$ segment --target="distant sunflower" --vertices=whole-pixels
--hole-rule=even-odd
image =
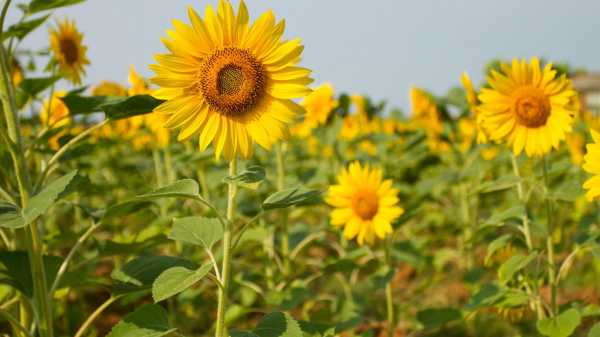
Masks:
[[[18,60],[16,58],[12,58],[11,67],[11,75],[13,84],[15,87],[19,85],[22,81],[24,78],[24,72],[22,67]]]
[[[337,107],[338,103],[334,96],[334,87],[329,83],[324,83],[315,89],[307,96],[303,100],[302,104],[306,109],[305,121],[310,124],[316,126],[325,124],[331,112]]]
[[[483,115],[480,111],[479,105],[481,104],[478,99],[477,94],[470,78],[465,71],[461,77],[461,81],[465,90],[466,98],[470,109],[475,119],[475,123],[477,130],[477,144],[484,144],[489,142],[488,132],[484,128]]]
[[[40,119],[43,125],[52,128],[56,128],[64,126],[70,123],[69,112],[68,108],[60,98],[66,95],[66,91],[55,91],[51,98],[44,101],[41,108],[40,113]]]
[[[210,5],[206,7],[204,21],[191,7],[187,10],[191,26],[178,20],[173,20],[174,29],[166,31],[170,38],[162,40],[171,53],[154,56],[158,63],[150,67],[157,75],[150,80],[160,87],[152,96],[167,101],[156,108],[155,112],[168,115],[166,128],[181,128],[178,139],[183,140],[199,134],[199,147],[202,152],[212,143],[215,149],[215,155],[218,159],[223,154],[228,161],[239,154],[246,159],[252,155],[254,142],[267,149],[287,134],[287,125],[293,122],[305,110],[291,99],[305,97],[311,91],[307,85],[311,83],[310,70],[296,66],[304,49],[299,38],[283,42],[284,20],[276,24],[274,14],[269,11],[260,16],[253,25],[249,25],[249,16],[245,3],[241,0],[236,16],[229,1],[220,0],[216,13]]]
[[[600,196],[600,133],[594,130],[591,130],[591,134],[594,142],[586,145],[586,153],[583,160],[583,169],[587,172],[592,174],[592,177],[585,182],[583,186],[587,190],[586,196],[589,201],[597,200]]]
[[[83,36],[77,29],[74,22],[67,19],[61,22],[57,22],[57,28],[49,28],[51,49],[58,64],[60,70],[65,76],[69,80],[75,84],[81,84],[81,76],[85,74],[84,66],[89,65],[89,61],[86,55],[87,47],[82,44]]]
[[[338,184],[330,187],[325,201],[335,208],[331,213],[331,223],[337,227],[344,227],[344,236],[347,240],[356,238],[360,245],[367,243],[372,244],[376,238],[382,239],[392,233],[392,223],[405,211],[398,206],[397,189],[393,188],[391,179],[382,181],[382,169],[372,169],[367,166],[363,167],[359,162],[352,162],[347,169],[343,169],[338,176]]]
[[[127,89],[120,84],[112,81],[105,80],[100,82],[100,83],[92,88],[92,96],[112,96],[121,97],[127,95]]]
[[[491,139],[496,141],[505,140],[517,156],[524,150],[528,156],[539,156],[547,153],[553,148],[558,148],[560,141],[564,140],[567,133],[571,132],[573,119],[577,111],[577,93],[573,90],[571,82],[564,74],[557,78],[557,71],[552,68],[552,64],[548,64],[541,70],[539,58],[532,58],[529,65],[523,60],[513,59],[512,66],[502,62],[500,71],[492,70],[487,80],[491,88],[482,88],[478,98],[482,102],[480,106],[485,130],[487,130]]]

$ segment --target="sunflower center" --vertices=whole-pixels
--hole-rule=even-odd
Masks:
[[[535,88],[521,88],[516,94],[514,102],[514,110],[519,124],[532,128],[537,128],[545,125],[551,111],[551,105],[549,100],[542,90]]]
[[[64,56],[66,62],[69,64],[75,63],[78,59],[79,54],[78,47],[76,43],[76,42],[69,38],[64,38],[60,40],[60,48]]]
[[[229,47],[215,52],[206,60],[199,76],[199,89],[210,106],[221,113],[230,116],[241,116],[252,108],[257,104],[264,92],[265,82],[265,76],[262,64],[250,53],[246,50]]]
[[[360,191],[352,198],[352,207],[354,211],[361,219],[366,220],[370,220],[377,214],[378,210],[378,199],[376,193],[369,191]]]

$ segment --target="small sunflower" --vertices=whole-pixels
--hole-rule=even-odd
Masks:
[[[331,213],[331,223],[337,227],[344,227],[344,237],[349,240],[356,238],[358,243],[362,246],[365,242],[372,244],[376,238],[382,239],[392,233],[392,223],[405,211],[398,206],[397,189],[393,188],[391,180],[382,180],[382,170],[368,167],[362,167],[359,162],[352,162],[347,169],[343,169],[337,178],[338,184],[330,187],[326,199],[328,204],[335,208]]]
[[[511,66],[502,62],[500,71],[492,70],[487,79],[490,88],[482,88],[478,98],[482,103],[479,107],[482,115],[484,127],[489,133],[490,138],[495,141],[504,140],[512,149],[516,156],[524,150],[528,156],[537,156],[546,154],[553,148],[558,148],[560,141],[564,140],[567,133],[571,132],[573,120],[577,112],[577,93],[573,90],[571,82],[564,74],[557,78],[557,71],[552,68],[552,64],[548,64],[542,69],[538,58],[532,58],[528,65],[525,60],[513,59]]]
[[[464,87],[467,101],[470,109],[475,119],[475,123],[477,130],[477,144],[484,144],[489,142],[488,134],[483,125],[483,114],[480,113],[479,107],[480,103],[473,85],[471,79],[465,71],[461,77],[461,81]]]
[[[591,134],[594,142],[586,145],[587,152],[584,157],[583,161],[583,169],[587,172],[593,175],[592,177],[585,182],[583,186],[587,190],[586,196],[589,201],[597,200],[600,196],[600,133],[594,130],[591,130]]]
[[[131,65],[128,75],[128,81],[131,87],[127,91],[129,96],[149,94],[151,93],[149,86],[145,79],[140,76],[133,65]]]
[[[68,108],[60,98],[66,96],[66,91],[56,91],[50,99],[46,99],[43,103],[40,112],[40,118],[42,125],[46,126],[50,128],[56,128],[64,126],[70,123],[69,112]]]
[[[84,67],[90,63],[86,55],[87,47],[82,44],[83,34],[78,31],[73,21],[66,19],[61,22],[57,22],[57,27],[49,29],[51,49],[58,64],[60,70],[68,80],[75,84],[81,84],[81,78],[85,73]]]
[[[434,100],[427,92],[422,89],[415,87],[411,87],[410,91],[411,113],[412,111],[411,124],[415,127],[424,130],[427,136],[427,143],[430,150],[434,153],[440,153],[450,151],[450,145],[442,138],[442,134],[444,126],[440,117],[436,102]]]
[[[312,81],[309,70],[297,66],[303,50],[300,39],[283,41],[284,21],[277,22],[271,11],[264,13],[250,26],[246,4],[241,0],[236,16],[229,1],[220,0],[216,13],[210,5],[206,7],[204,20],[190,7],[187,12],[192,26],[173,19],[174,29],[166,31],[170,38],[162,40],[171,53],[154,56],[158,63],[150,67],[157,75],[150,80],[160,87],[152,96],[167,101],[156,108],[155,112],[167,115],[166,128],[181,128],[178,139],[183,140],[199,134],[199,147],[202,152],[212,143],[215,149],[215,155],[218,159],[223,154],[228,161],[239,154],[246,159],[252,155],[254,142],[267,149],[287,134],[287,125],[305,110],[291,99],[302,98],[312,91],[307,87]]]
[[[305,97],[302,103],[306,110],[305,121],[312,125],[316,126],[325,124],[331,112],[338,106],[338,102],[334,96],[334,87],[329,83],[325,83],[314,89],[309,95]]]
[[[112,96],[121,97],[127,95],[127,89],[120,84],[112,81],[105,80],[100,82],[100,83],[92,88],[92,96]]]
[[[12,59],[11,66],[11,76],[13,85],[16,87],[21,83],[24,78],[24,73],[23,69],[21,65],[17,59],[13,57]]]

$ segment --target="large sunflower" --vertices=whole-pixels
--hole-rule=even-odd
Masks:
[[[252,155],[254,142],[268,149],[287,134],[287,124],[292,123],[298,114],[303,113],[304,109],[291,100],[307,95],[311,90],[306,86],[311,83],[310,70],[295,66],[300,60],[303,48],[299,39],[281,41],[285,25],[283,20],[277,23],[271,11],[264,13],[250,26],[247,7],[242,0],[236,16],[229,1],[220,0],[216,13],[210,5],[206,7],[204,20],[190,7],[187,12],[192,26],[173,19],[174,29],[166,31],[170,39],[162,40],[171,53],[154,56],[158,63],[150,67],[157,75],[150,80],[161,87],[152,96],[167,101],[156,108],[155,112],[170,116],[164,125],[168,128],[181,128],[178,139],[183,140],[199,134],[199,147],[203,152],[212,142],[217,159],[222,153],[228,160],[239,154],[246,159]]]
[[[538,58],[532,58],[528,65],[525,60],[513,59],[511,66],[502,62],[500,71],[492,70],[487,79],[490,88],[482,88],[478,98],[482,103],[479,107],[484,127],[492,140],[498,141],[503,140],[511,146],[514,153],[518,156],[524,149],[528,156],[533,156],[546,154],[553,148],[558,148],[560,141],[565,139],[566,134],[571,131],[573,119],[577,111],[577,93],[573,90],[571,82],[565,75],[557,76],[557,72],[549,63],[542,69]]]
[[[67,19],[61,22],[57,22],[57,27],[49,29],[51,49],[58,64],[60,70],[65,76],[69,80],[75,84],[81,84],[81,77],[85,72],[84,67],[90,63],[86,55],[87,47],[82,44],[83,36],[77,29],[74,22]]]
[[[359,162],[352,162],[347,169],[343,169],[338,176],[338,184],[330,187],[325,201],[335,208],[331,213],[331,223],[337,227],[344,227],[344,237],[349,240],[356,237],[357,241],[361,246],[365,242],[372,244],[376,238],[383,239],[392,232],[392,223],[405,211],[398,206],[397,189],[393,188],[391,179],[382,181],[382,169],[372,169],[367,166],[363,167]]]
[[[594,142],[586,145],[586,153],[583,160],[583,169],[587,172],[592,174],[593,176],[585,182],[583,186],[587,190],[586,196],[589,201],[597,200],[600,196],[600,133],[594,130],[591,130],[591,134]]]

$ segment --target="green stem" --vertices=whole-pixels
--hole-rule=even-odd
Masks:
[[[393,337],[395,334],[395,317],[394,310],[393,297],[392,280],[387,282],[385,289],[386,303],[387,319],[388,337]],[[390,251],[390,247],[392,243],[391,236],[385,243],[385,262],[388,268],[392,269],[392,264]]]
[[[554,230],[552,205],[548,195],[550,188],[548,173],[548,162],[547,157],[544,157],[543,162],[543,168],[545,192],[545,197],[547,217],[548,231],[546,239],[548,262],[548,278],[551,289],[551,315],[553,316],[558,313],[557,302],[557,287],[556,266],[554,258],[554,249],[553,238],[552,238]]]
[[[174,182],[176,179],[176,175],[173,166],[172,156],[169,147],[167,147],[163,150],[164,154],[164,157],[165,171],[167,182],[170,183]]]
[[[208,201],[210,202],[210,195],[206,178],[204,163],[203,165],[202,163],[197,171],[198,178],[202,192],[202,196]]]
[[[513,154],[511,155],[513,171],[515,175],[519,180],[517,184],[517,191],[519,199],[523,204],[526,210],[527,209],[526,204],[523,187],[523,183],[522,183],[518,165],[516,156]],[[529,220],[527,214],[526,214],[521,217],[523,225],[523,231],[525,238],[527,247],[529,251],[532,251],[533,247],[531,236]]]
[[[21,209],[26,208],[29,200],[30,188],[22,156],[23,151],[20,132],[19,131],[17,110],[14,93],[14,89],[11,78],[9,76],[9,70],[4,45],[0,42],[0,64],[2,79],[0,82],[0,97],[2,100],[8,134],[12,144],[8,146],[13,162],[17,179],[21,201]],[[34,297],[36,304],[36,312],[37,326],[41,337],[53,337],[52,309],[50,305],[46,280],[46,273],[43,262],[43,245],[39,235],[37,224],[34,222],[26,228],[26,240],[27,248],[34,285]],[[11,1],[6,0],[0,16],[0,41],[2,36],[4,20]]]
[[[0,317],[3,317],[12,326],[14,331],[18,334],[28,337],[32,337],[32,336],[23,325],[22,325],[13,317],[8,313],[1,310],[0,311]]]
[[[215,337],[227,337],[225,322],[225,316],[228,298],[228,292],[230,280],[231,248],[232,234],[235,212],[235,206],[237,191],[237,184],[233,181],[228,183],[227,223],[224,229],[223,244],[223,257],[221,277],[222,279],[222,288],[219,289],[218,298],[218,306],[216,328]],[[237,173],[237,162],[235,158],[229,162],[229,176],[235,176]]]
[[[290,270],[289,253],[289,224],[288,226],[289,214],[287,209],[282,209],[281,212],[282,219],[281,220],[281,227],[282,231],[281,240],[281,252],[283,264],[283,274],[288,275]],[[276,147],[277,171],[277,187],[279,191],[283,190],[285,187],[285,173],[284,154],[284,150],[285,142]]]
[[[82,337],[91,325],[99,316],[105,310],[113,303],[120,299],[124,295],[119,295],[115,296],[112,296],[96,309],[87,319],[81,326],[73,337]]]

